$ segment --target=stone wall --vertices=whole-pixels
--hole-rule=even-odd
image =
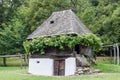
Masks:
[[[101,71],[97,69],[95,69],[88,67],[77,67],[76,70],[75,75],[85,75],[97,73],[101,73]]]

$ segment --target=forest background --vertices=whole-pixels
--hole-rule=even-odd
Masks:
[[[52,12],[61,10],[70,9],[75,9],[73,3],[74,0],[0,0],[0,54],[8,54],[25,53],[23,46],[23,43],[28,35],[31,33],[39,26],[50,16]],[[120,41],[120,0],[77,0],[76,13],[76,14],[85,25],[95,34],[100,37],[104,45],[108,44],[119,43]]]

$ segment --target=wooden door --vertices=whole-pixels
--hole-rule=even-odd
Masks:
[[[58,75],[56,76],[60,75],[58,76],[64,76],[65,74],[65,60],[55,60],[54,63],[54,75]]]
[[[60,61],[56,60],[54,62],[54,75],[58,75],[59,69],[59,62]]]

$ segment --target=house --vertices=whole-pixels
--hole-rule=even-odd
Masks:
[[[75,55],[77,52],[77,54],[81,53],[82,54],[86,54],[91,53],[91,48],[87,47],[81,47],[78,45],[76,45],[76,47],[72,49],[67,47],[66,46],[64,50],[59,50],[58,48],[52,47],[48,47],[44,55],[37,53],[32,54],[29,60],[29,73],[36,75],[40,75],[53,76],[53,75],[62,76],[74,75],[76,70],[76,59]],[[63,11],[53,12],[51,16],[40,26],[31,34],[27,37],[27,40],[31,40],[40,37],[47,37],[63,35],[74,35],[72,36],[79,35],[85,35],[93,33],[79,20],[79,19],[72,10],[65,10]],[[88,49],[88,52],[86,52],[86,49]]]

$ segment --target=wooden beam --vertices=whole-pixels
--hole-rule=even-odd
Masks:
[[[112,65],[112,47],[109,48],[110,52],[110,62]]]
[[[6,63],[6,59],[7,58],[3,57],[3,66],[7,66]]]
[[[22,70],[22,55],[20,55],[20,67]]]
[[[20,57],[21,55],[24,56],[26,54],[21,54],[17,55],[0,55],[0,58],[7,57],[5,58],[9,57],[7,58],[12,57]]]
[[[26,70],[27,60],[27,55],[25,53],[24,58],[24,66]]]
[[[62,57],[66,57],[73,56],[73,54],[52,54],[52,56],[59,56],[57,57],[61,56]]]
[[[119,48],[118,44],[116,44],[117,50],[117,65],[119,65]]]
[[[106,45],[102,46],[103,48],[106,47],[113,47],[115,45]]]
[[[112,45],[106,45],[102,46],[103,48],[106,47],[114,47],[115,44],[110,44]],[[119,45],[120,45],[120,43],[115,43]]]
[[[116,64],[116,48],[115,43],[113,47],[114,49],[114,64]]]

